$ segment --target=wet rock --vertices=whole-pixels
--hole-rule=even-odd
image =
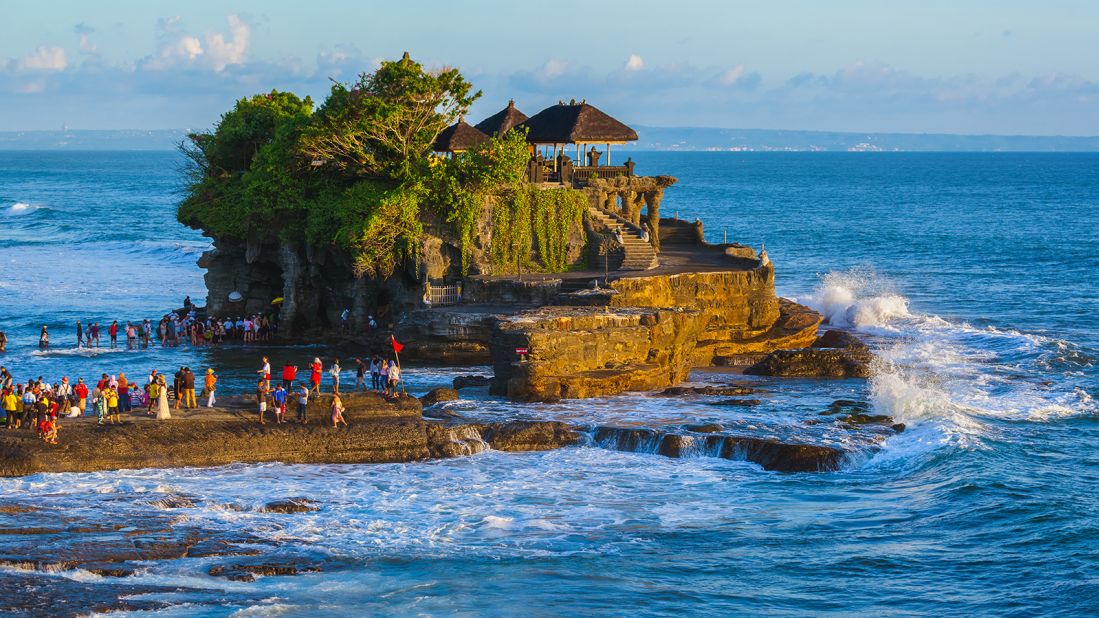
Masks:
[[[761,361],[745,369],[745,374],[784,377],[870,378],[869,353],[852,349],[803,348],[792,350],[781,350],[770,353]]]
[[[724,428],[721,424],[713,423],[709,423],[707,424],[697,424],[687,425],[684,427],[686,430],[698,433],[716,433],[724,430]]]
[[[33,535],[56,534],[60,533],[63,531],[57,528],[35,527],[16,527],[6,528],[0,528],[0,535]]]
[[[435,408],[429,407],[423,411],[423,417],[427,418],[443,420],[450,420],[462,418],[462,415],[452,409],[444,408]]]
[[[254,582],[257,576],[288,576],[306,573],[320,572],[321,568],[315,565],[302,566],[294,564],[266,562],[258,564],[217,565],[210,568],[207,574],[217,577],[223,577],[232,581],[249,582]]]
[[[906,427],[907,426],[903,423],[896,423],[891,426],[891,429],[898,433],[905,431]]]
[[[695,439],[691,436],[672,434],[666,434],[660,441],[658,449],[658,453],[666,457],[679,458],[695,445]]]
[[[844,422],[854,425],[892,425],[894,422],[893,418],[887,415],[852,414],[839,418]]]
[[[315,501],[302,497],[294,497],[276,501],[268,502],[261,510],[261,512],[291,514],[298,513],[313,512],[319,510],[319,507]]]
[[[489,387],[492,381],[492,376],[476,375],[464,375],[454,378],[453,383],[453,388],[457,390],[474,387]]]
[[[709,405],[731,407],[751,407],[761,405],[761,400],[755,399],[730,399],[710,403]]]
[[[34,512],[39,510],[38,508],[33,506],[15,503],[7,503],[5,504],[0,504],[0,514],[21,514]]]
[[[814,348],[847,348],[868,349],[868,346],[856,336],[850,332],[832,329],[827,331],[822,335],[810,346]]]
[[[865,402],[841,399],[831,403],[828,411],[820,413],[823,415],[838,414],[864,413],[870,409],[869,404]]]
[[[489,425],[483,433],[484,439],[496,450],[512,452],[551,450],[579,443],[580,435],[576,429],[564,423],[555,421],[515,421],[507,423]]]
[[[754,393],[755,389],[746,386],[734,385],[726,386],[681,387],[670,387],[656,394],[660,396],[684,396],[691,395],[714,396],[740,396]]]
[[[185,495],[170,494],[156,500],[151,501],[149,505],[162,509],[194,508],[196,504],[193,498]]]
[[[419,399],[421,403],[425,408],[441,402],[452,401],[460,399],[460,395],[457,390],[446,388],[435,388]]]

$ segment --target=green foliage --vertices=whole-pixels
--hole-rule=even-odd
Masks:
[[[491,262],[499,266],[564,270],[568,232],[582,218],[584,195],[570,189],[538,191],[524,182],[529,147],[522,132],[514,130],[449,159],[430,156],[431,146],[440,131],[463,116],[478,95],[456,69],[428,71],[405,55],[400,61],[383,62],[375,72],[361,75],[354,84],[334,84],[326,100],[314,114],[312,100],[278,90],[239,100],[209,133],[193,134],[181,149],[187,158],[188,188],[177,215],[180,221],[216,237],[272,239],[343,248],[352,254],[358,274],[389,275],[406,259],[415,259],[422,235],[422,215],[428,213],[453,225],[461,247],[463,273],[468,272],[479,225],[493,202],[493,240],[489,249]],[[535,253],[541,264],[531,263]]]
[[[519,266],[532,271],[537,266],[547,272],[561,272],[567,270],[567,242],[573,226],[580,224],[588,203],[585,194],[570,188],[540,189],[530,185],[520,185],[509,190],[498,198],[493,210],[493,233],[489,253],[491,264],[508,273]],[[536,250],[540,265],[532,264],[531,257]]]
[[[319,160],[353,178],[365,176],[382,176],[401,182],[413,180],[426,164],[433,143],[439,133],[466,113],[471,103],[480,96],[480,91],[470,94],[471,86],[456,69],[426,71],[406,54],[401,61],[384,61],[375,72],[361,75],[356,83],[349,85],[335,83],[328,98],[317,112],[315,122],[305,131],[300,142],[300,154],[309,160]]]

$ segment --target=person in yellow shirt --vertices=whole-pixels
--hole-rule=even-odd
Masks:
[[[119,397],[118,393],[114,388],[108,387],[103,394],[107,401],[108,421],[111,424],[121,424],[121,417],[119,411]]]
[[[14,425],[16,413],[20,402],[19,398],[15,395],[14,391],[9,389],[5,391],[2,400],[2,406],[5,413],[5,423],[9,429]]]

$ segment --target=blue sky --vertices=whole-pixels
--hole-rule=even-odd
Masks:
[[[1099,127],[1099,2],[1079,0],[871,1],[867,0],[671,1],[524,2],[520,1],[286,2],[56,1],[6,4],[0,30],[0,130],[57,129],[63,124],[83,129],[207,127],[240,96],[276,88],[324,98],[330,79],[344,80],[406,50],[428,66],[457,66],[485,93],[470,115],[477,121],[514,98],[528,115],[561,98],[584,98],[630,124],[858,131],[1097,135]]]

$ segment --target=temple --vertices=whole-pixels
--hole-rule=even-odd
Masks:
[[[607,237],[592,246],[594,262],[601,262],[607,271],[652,270],[660,265],[660,206],[665,188],[675,183],[676,179],[669,176],[644,177],[635,175],[635,163],[629,158],[620,165],[612,165],[612,148],[639,139],[635,130],[584,100],[561,101],[529,117],[517,108],[514,100],[510,100],[505,108],[472,126],[463,119],[441,132],[432,149],[442,156],[454,156],[513,129],[523,130],[530,145],[530,155],[526,175],[529,182],[544,189],[565,186],[584,191],[588,196],[591,207],[588,214],[594,231]]]

